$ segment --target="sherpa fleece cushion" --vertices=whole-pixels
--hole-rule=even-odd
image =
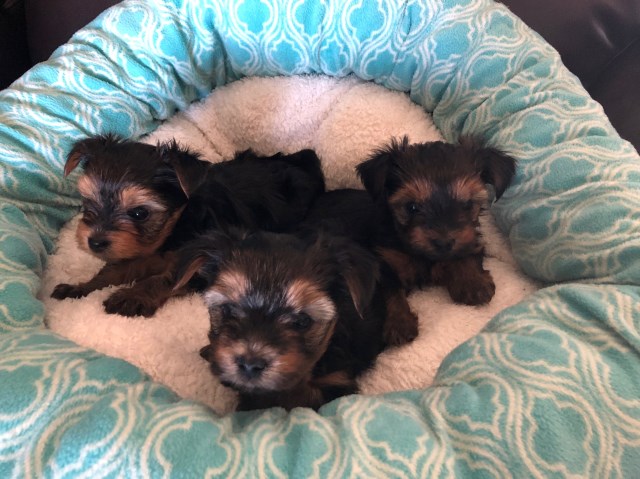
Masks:
[[[250,148],[266,156],[282,150],[287,153],[312,147],[321,157],[327,188],[363,187],[356,175],[355,165],[391,139],[406,135],[414,142],[436,141],[442,139],[427,113],[404,94],[351,76],[342,78],[312,75],[270,78],[251,77],[217,88],[206,98],[173,117],[142,141],[152,144],[173,139],[201,153],[204,159],[215,161],[231,158],[235,152]],[[172,299],[151,318],[131,318],[107,314],[101,304],[116,288],[106,288],[79,299],[57,300],[49,296],[58,283],[75,283],[92,278],[104,263],[79,248],[75,233],[78,222],[77,216],[62,229],[53,255],[49,257],[39,296],[45,305],[45,323],[51,330],[79,344],[108,355],[127,360],[183,398],[196,400],[223,414],[235,410],[237,396],[212,376],[208,363],[199,356],[199,349],[208,342],[209,314],[200,295]],[[481,230],[486,246],[485,267],[493,274],[497,292],[489,304],[475,307],[454,304],[444,288],[434,287],[412,293],[408,300],[419,318],[420,335],[411,344],[383,352],[372,369],[359,378],[360,392],[368,395],[430,386],[442,360],[452,349],[479,332],[489,319],[505,308],[518,302],[536,290],[536,285],[518,270],[504,238],[497,230],[490,214],[482,214]]]
[[[344,1],[340,0],[135,0],[117,5],[80,32],[47,62],[36,67],[0,95],[0,146],[2,194],[0,233],[0,477],[210,476],[233,477],[443,477],[636,477],[640,462],[640,184],[640,161],[634,149],[617,135],[599,107],[561,64],[557,53],[502,6],[487,0]],[[475,133],[520,159],[515,183],[493,209],[498,224],[508,237],[516,260],[528,275],[549,285],[495,317],[482,332],[446,358],[431,388],[374,397],[359,395],[336,400],[317,413],[301,408],[288,414],[279,409],[218,417],[203,405],[180,399],[129,364],[64,341],[42,327],[43,306],[36,298],[43,264],[64,221],[76,213],[79,202],[74,182],[62,180],[61,171],[70,143],[87,134],[111,131],[136,138],[215,88],[241,77],[300,73],[351,74],[406,93],[429,112],[447,141],[463,133]]]

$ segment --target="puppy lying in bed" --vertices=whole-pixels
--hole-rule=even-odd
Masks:
[[[220,232],[202,236],[182,249],[178,288],[196,276],[205,283],[203,296],[210,315],[209,344],[202,348],[201,356],[208,361],[212,372],[221,382],[239,393],[239,410],[275,407],[310,407],[316,409],[335,398],[358,392],[356,377],[371,367],[383,347],[381,332],[385,315],[383,298],[374,294],[378,276],[377,257],[347,238],[320,233],[313,239],[293,235],[262,232],[224,234]]]
[[[311,202],[324,190],[324,180],[317,155],[311,150],[305,150],[289,155],[278,154],[268,157],[260,157],[249,150],[239,153],[231,160],[213,164],[201,160],[197,154],[172,142],[155,146],[107,135],[89,138],[77,142],[69,154],[64,171],[66,177],[82,162],[85,169],[77,184],[83,201],[83,216],[77,227],[77,240],[81,248],[107,263],[90,281],[78,284],[58,284],[51,295],[54,299],[77,298],[111,285],[135,283],[112,294],[104,303],[106,312],[128,316],[150,316],[171,297],[187,292],[172,290],[172,283],[175,270],[175,250],[186,241],[205,231],[232,225],[272,231],[282,231],[293,226],[303,219]]]
[[[429,142],[441,139],[428,115],[405,96],[370,83],[347,82],[326,78],[304,79],[304,87],[299,87],[300,79],[276,78],[236,82],[216,90],[207,101],[163,125],[147,142],[152,145],[170,143],[173,138],[206,154],[207,158],[233,158],[234,152],[252,148],[268,157],[278,151],[291,152],[311,147],[322,157],[322,168],[330,189],[361,186],[354,168],[386,139],[408,134],[413,142]],[[57,248],[49,259],[40,296],[46,307],[47,324],[53,331],[81,345],[129,362],[183,398],[197,401],[222,415],[235,409],[237,395],[211,376],[210,365],[197,354],[208,343],[209,315],[201,296],[191,295],[169,301],[148,320],[137,320],[105,313],[103,303],[118,287],[109,287],[78,300],[59,301],[48,297],[58,283],[75,283],[91,279],[103,265],[96,257],[79,248],[75,235],[79,217],[61,230]],[[386,349],[376,359],[373,368],[357,377],[358,391],[368,395],[430,386],[443,358],[459,344],[477,334],[491,317],[535,291],[538,287],[521,273],[510,254],[509,246],[487,213],[481,220],[487,247],[485,266],[495,279],[496,294],[489,304],[481,307],[458,306],[452,302],[443,288],[429,287],[414,291],[409,297],[411,308],[419,317],[420,335],[406,346]],[[295,108],[281,100],[284,89],[302,98]],[[247,116],[247,111],[263,114]],[[294,116],[291,123],[282,120]]]
[[[383,281],[389,319],[385,326],[385,339],[390,344],[399,345],[412,341],[418,335],[418,318],[411,310],[406,297],[407,292],[429,285],[445,286],[453,302],[470,305],[487,304],[495,294],[495,285],[491,274],[483,268],[484,248],[479,228],[480,213],[488,206],[490,195],[487,184],[493,185],[496,200],[501,197],[514,176],[516,163],[512,157],[475,139],[462,137],[457,144],[438,142],[410,144],[406,136],[401,141],[393,140],[389,145],[374,152],[371,157],[357,166],[357,172],[374,203],[375,217],[374,248],[383,260]]]
[[[171,296],[193,290],[195,276],[204,295],[211,321],[209,344],[200,351],[220,381],[240,393],[240,408],[309,406],[315,408],[337,397],[357,392],[356,378],[369,369],[385,345],[397,345],[412,340],[417,333],[417,317],[414,334],[405,335],[403,316],[397,317],[395,281],[414,271],[410,285],[402,284],[405,290],[422,283],[416,279],[432,275],[438,264],[472,254],[483,255],[476,231],[479,212],[487,198],[482,176],[495,175],[502,165],[507,180],[488,179],[502,191],[511,174],[507,157],[479,166],[473,161],[474,149],[461,155],[460,164],[443,180],[437,174],[438,166],[427,166],[428,155],[404,158],[409,143],[394,143],[357,168],[369,192],[358,190],[339,190],[316,196],[325,187],[321,172],[314,188],[307,190],[302,205],[298,204],[302,192],[287,184],[290,208],[269,208],[275,195],[267,188],[245,191],[246,204],[236,200],[243,192],[231,191],[216,173],[217,184],[207,179],[213,165],[199,161],[195,155],[172,144],[159,149],[164,179],[173,178],[164,192],[153,189],[154,176],[145,171],[136,178],[129,169],[115,181],[118,169],[94,159],[70,154],[67,174],[83,159],[88,164],[79,185],[84,198],[84,215],[77,234],[80,245],[102,258],[121,261],[110,263],[88,283],[99,281],[106,271],[142,263],[139,258],[131,262],[124,254],[133,250],[146,266],[156,260],[165,267],[159,274],[132,270],[139,282],[110,296],[104,303],[108,310],[116,301],[140,301],[141,297],[153,295],[151,313]],[[441,235],[455,235],[448,249],[441,238],[430,238],[431,255],[419,260],[430,264],[418,275],[416,266],[399,270],[389,247],[405,245],[401,241],[389,242],[389,233],[403,230],[391,222],[403,219],[418,231],[425,226],[415,222],[420,212],[436,208],[442,217],[431,214],[429,228]],[[156,241],[148,251],[141,247],[145,237],[137,238],[136,248],[119,248],[122,231],[105,228],[104,216],[110,219],[124,212]],[[245,153],[226,164],[245,168],[229,169],[228,185],[240,181],[240,174],[259,179],[265,162],[255,163],[256,158]],[[166,199],[177,198],[157,221],[167,233],[150,233],[149,210],[160,191]],[[452,223],[465,217],[463,227],[475,230],[471,241],[457,241]],[[235,224],[250,227],[253,233],[223,233],[220,228]],[[303,150],[314,174],[319,172],[319,159]],[[260,229],[291,230],[296,234],[269,235]],[[151,146],[130,142],[128,148],[148,150]],[[154,252],[165,249],[172,253],[170,261]],[[415,197],[430,185],[432,194]],[[447,191],[438,204],[437,188]],[[379,282],[380,257],[385,275]],[[179,257],[179,273],[176,277],[176,250]],[[141,204],[127,204],[131,196]],[[402,295],[411,319],[415,318]],[[109,158],[101,150],[97,158]],[[198,236],[206,228],[214,232]],[[311,198],[316,200],[307,215]],[[142,182],[151,176],[151,186]],[[416,211],[408,211],[407,200]],[[55,296],[66,284],[55,288]],[[383,193],[375,190],[381,182]],[[459,198],[465,191],[470,198]],[[276,220],[272,210],[281,214]],[[185,197],[181,205],[179,192]]]

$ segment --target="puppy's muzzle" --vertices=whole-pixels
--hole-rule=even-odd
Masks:
[[[100,253],[105,251],[112,243],[107,239],[105,237],[96,235],[88,238],[88,246],[91,251],[95,253]]]
[[[235,360],[238,370],[241,376],[249,380],[255,379],[261,376],[263,372],[267,369],[269,362],[263,358],[252,356],[241,355],[236,357]]]

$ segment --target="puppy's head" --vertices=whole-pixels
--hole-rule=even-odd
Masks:
[[[393,140],[388,147],[378,150],[367,160],[357,166],[357,171],[366,189],[376,201],[386,207],[392,218],[396,233],[403,243],[412,253],[436,260],[448,259],[463,256],[480,251],[479,215],[486,206],[489,198],[488,184],[493,186],[497,200],[509,185],[515,173],[515,159],[493,148],[483,146],[475,140],[464,138],[457,144],[437,142],[410,145],[406,136],[400,142]]]
[[[68,176],[79,164],[83,164],[84,171],[77,181],[83,204],[83,215],[77,230],[77,239],[81,248],[106,261],[114,261],[150,255],[160,247],[172,230],[186,203],[192,177],[198,177],[189,168],[182,166],[192,164],[199,168],[202,163],[195,155],[173,143],[155,146],[121,139],[112,135],[89,137],[76,143],[67,157],[63,175]],[[187,174],[179,175],[184,169]]]
[[[209,343],[200,353],[210,364],[211,370],[226,385],[246,394],[265,394],[289,390],[310,376],[315,365],[325,352],[341,315],[348,314],[356,315],[370,303],[378,274],[378,266],[375,257],[348,240],[321,237],[312,242],[303,241],[293,236],[260,232],[249,234],[234,233],[230,236],[218,233],[200,238],[183,248],[177,283],[178,289],[196,274],[205,281],[204,298],[210,317]]]

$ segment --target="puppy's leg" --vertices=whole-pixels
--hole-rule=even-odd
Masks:
[[[117,314],[125,316],[139,316],[150,317],[172,297],[187,295],[189,291],[187,286],[174,291],[173,287],[175,283],[174,274],[176,265],[175,256],[167,257],[162,272],[138,281],[130,287],[121,289],[115,292],[103,302],[107,314]]]
[[[386,306],[386,317],[383,327],[383,338],[387,347],[404,345],[414,340],[418,334],[418,319],[411,309],[406,296],[406,291],[413,289],[421,276],[417,262],[405,253],[389,248],[376,248],[383,261],[381,265],[382,278],[378,289],[384,297]]]
[[[413,341],[418,335],[418,317],[412,312],[403,288],[390,288],[388,287],[383,289],[386,306],[386,318],[383,327],[383,336],[386,346],[390,347],[403,345]]]
[[[108,286],[126,284],[133,282],[135,280],[159,273],[164,270],[164,266],[165,260],[159,255],[155,255],[151,257],[126,260],[115,263],[108,263],[89,281],[74,285],[62,283],[57,285],[52,292],[51,297],[60,300],[67,298],[78,298],[83,297],[96,290],[102,289]]]
[[[488,271],[483,268],[483,255],[479,254],[449,261],[436,263],[433,268],[432,273],[432,280],[436,284],[446,287],[453,301],[457,303],[472,305],[478,305],[487,304],[491,300],[495,293],[495,285],[491,275]]]

